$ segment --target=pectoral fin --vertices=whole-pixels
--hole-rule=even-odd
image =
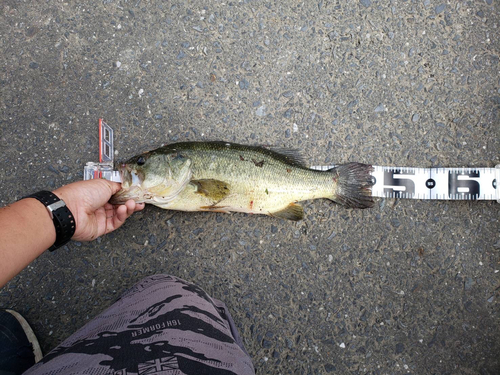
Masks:
[[[293,203],[292,203],[284,209],[270,214],[271,216],[294,221],[299,221],[303,219],[304,218],[304,214],[303,207],[297,204]]]
[[[222,181],[213,179],[200,179],[198,180],[191,180],[190,184],[194,185],[196,188],[196,193],[218,202],[225,198],[229,194],[230,190],[228,184]]]

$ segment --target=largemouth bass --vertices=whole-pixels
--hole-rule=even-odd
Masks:
[[[303,219],[304,214],[303,209],[297,202],[320,198],[325,198],[351,208],[367,208],[373,205],[371,194],[371,166],[358,163],[348,163],[326,171],[313,170],[304,166],[294,151],[286,150],[275,151],[270,149],[224,142],[182,142],[168,145],[134,157],[119,166],[122,179],[122,190],[112,197],[111,204],[121,204],[131,198],[139,203],[145,202],[165,209],[187,211],[238,212],[267,215],[297,221]]]

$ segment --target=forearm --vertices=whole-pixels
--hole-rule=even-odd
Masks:
[[[84,241],[89,241],[106,234],[120,227],[131,214],[144,208],[144,204],[137,204],[132,200],[127,201],[124,205],[114,206],[108,203],[111,196],[120,190],[121,184],[100,179],[85,181],[79,181],[62,187],[52,192],[60,199],[64,201],[72,216],[63,208],[50,207],[54,210],[56,225],[43,203],[33,198],[23,199],[8,206],[0,209],[0,288],[4,285],[44,251],[53,245],[60,246],[65,243],[71,234],[73,240]],[[56,226],[58,230],[58,236],[56,244]]]
[[[0,288],[4,285],[54,243],[56,238],[56,234],[53,222],[46,207],[36,199],[28,198],[19,201],[0,209]]]

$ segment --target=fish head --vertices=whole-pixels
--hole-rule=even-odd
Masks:
[[[163,204],[170,202],[184,189],[189,182],[192,176],[191,165],[191,160],[177,153],[163,153],[151,152],[136,156],[120,164],[118,168],[122,181],[122,189],[111,198],[110,202],[113,204],[124,204],[127,200],[132,199],[138,203]]]

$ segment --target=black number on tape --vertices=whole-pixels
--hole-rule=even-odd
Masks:
[[[394,176],[402,174],[409,175],[415,175],[414,171],[401,172],[401,170],[397,169],[393,171],[384,171],[384,193],[388,193],[392,195],[391,196],[399,198],[399,197],[412,196],[415,192],[415,186],[414,182],[410,179],[404,178],[394,178]],[[394,189],[395,186],[405,187],[404,191]]]
[[[466,173],[460,173],[449,171],[448,189],[449,197],[461,195],[465,198],[466,196],[473,200],[477,199],[480,193],[480,185],[478,181],[472,180],[463,179],[459,180],[458,177],[461,176],[466,176],[472,178],[476,178],[480,177],[479,171],[477,171]],[[465,188],[469,190],[465,192],[457,190],[460,188]]]
[[[435,180],[431,179],[428,179],[426,182],[426,187],[430,189],[434,188],[436,185],[436,184]]]

